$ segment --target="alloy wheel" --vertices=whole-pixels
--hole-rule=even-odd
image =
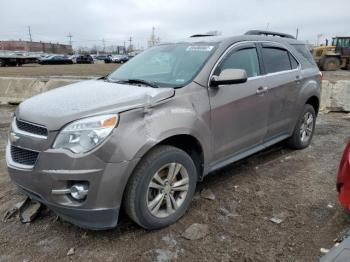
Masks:
[[[306,113],[303,118],[303,121],[300,128],[300,138],[303,143],[307,142],[311,137],[313,132],[314,124],[314,119],[313,115],[309,112],[306,112]]]
[[[173,162],[163,166],[154,174],[152,178],[148,187],[147,198],[147,206],[152,215],[159,218],[165,218],[176,212],[183,203],[186,198],[189,188],[189,178],[188,173],[186,169],[182,164]]]

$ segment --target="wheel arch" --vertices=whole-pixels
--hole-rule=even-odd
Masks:
[[[314,95],[314,96],[309,97],[305,103],[306,104],[308,104],[311,105],[314,109],[317,117],[319,110],[319,106],[320,104],[319,99],[318,97]]]
[[[170,145],[178,148],[186,152],[192,159],[195,165],[197,170],[198,180],[200,180],[203,178],[204,166],[204,153],[203,148],[199,140],[195,137],[191,135],[187,134],[180,134],[178,135],[171,136],[169,137],[164,139],[155,145],[155,146],[162,145]]]
[[[139,161],[140,162],[143,157],[148,154],[151,150],[160,145],[168,145],[173,146],[182,150],[186,152],[192,159],[196,166],[198,174],[198,180],[202,180],[204,172],[205,152],[203,146],[198,138],[197,138],[191,134],[185,133],[177,133],[179,134],[174,134],[166,136],[159,140],[157,142],[147,146],[147,149],[143,148],[137,153]]]

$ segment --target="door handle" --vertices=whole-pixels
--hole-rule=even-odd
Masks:
[[[298,75],[297,74],[295,82],[298,84],[302,83],[301,82],[301,77]]]
[[[259,87],[256,91],[256,94],[259,95],[266,93],[268,91],[268,87],[261,87],[263,86]]]

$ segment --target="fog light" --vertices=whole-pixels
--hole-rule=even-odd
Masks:
[[[82,200],[86,198],[88,191],[88,187],[87,185],[79,184],[74,184],[70,189],[70,193],[73,198],[78,200]]]

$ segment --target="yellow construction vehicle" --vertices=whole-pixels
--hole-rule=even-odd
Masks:
[[[333,37],[332,40],[332,45],[330,46],[326,45],[313,48],[312,51],[313,56],[320,69],[326,71],[334,71],[343,68],[350,70],[350,37]]]

